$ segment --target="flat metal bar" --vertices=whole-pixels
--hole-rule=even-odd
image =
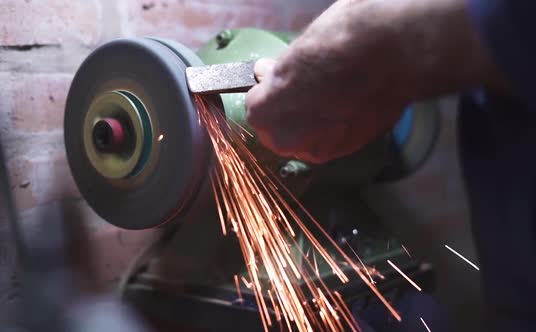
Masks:
[[[257,82],[254,72],[255,61],[242,62],[192,67],[186,68],[186,77],[190,92],[196,94],[212,94],[227,93],[246,92],[254,86]]]

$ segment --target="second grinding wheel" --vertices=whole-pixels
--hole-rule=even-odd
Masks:
[[[85,60],[75,76],[68,95],[64,120],[66,149],[69,164],[77,185],[89,205],[105,220],[119,227],[129,229],[146,229],[160,226],[187,212],[207,177],[210,165],[211,149],[206,131],[200,126],[197,112],[186,84],[185,69],[191,65],[199,65],[203,63],[192,51],[177,43],[159,39],[135,38],[113,41],[98,48]],[[220,96],[214,95],[212,102],[221,105]]]

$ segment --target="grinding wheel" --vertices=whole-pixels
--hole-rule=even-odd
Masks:
[[[143,229],[157,227],[176,219],[188,211],[208,174],[212,152],[207,134],[201,126],[186,83],[185,67],[203,63],[192,51],[177,43],[159,39],[136,38],[117,40],[106,44],[94,51],[84,62],[74,77],[67,100],[64,123],[66,148],[69,165],[76,183],[83,196],[98,215],[112,224],[125,229]],[[218,96],[214,95],[212,102],[222,104]]]

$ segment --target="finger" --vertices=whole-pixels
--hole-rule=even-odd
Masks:
[[[258,140],[262,145],[276,154],[283,157],[289,157],[294,153],[294,149],[289,148],[287,144],[288,144],[288,140],[282,140],[281,138],[283,134],[276,129],[269,133],[257,130],[256,132],[256,136]]]
[[[257,130],[260,129],[265,129],[271,126],[272,112],[269,111],[272,107],[273,98],[269,98],[270,90],[270,77],[265,77],[264,81],[256,85],[251,89],[249,91],[246,96],[246,120],[250,126]]]
[[[301,151],[302,149],[295,146],[300,143],[292,134],[288,135],[285,131],[280,131],[277,127],[267,132],[260,130],[256,130],[256,135],[257,139],[261,145],[272,151],[274,153],[282,157],[294,158],[296,151]]]
[[[260,82],[262,82],[267,75],[272,72],[276,62],[275,60],[267,58],[260,58],[255,64],[254,70],[255,72],[256,79]]]
[[[307,134],[303,129],[297,128],[291,131],[283,130],[279,127],[277,127],[268,133],[263,131],[256,131],[258,141],[264,146],[276,154],[282,157],[299,160],[316,164],[320,164],[324,163],[330,159],[329,156],[319,155],[317,150],[318,144],[323,144],[324,140],[316,135]]]
[[[302,161],[314,164],[324,164],[330,161],[340,158],[349,154],[343,145],[348,139],[350,126],[346,124],[336,124],[329,127],[313,129],[306,135],[300,137],[300,145],[295,146],[295,155]]]

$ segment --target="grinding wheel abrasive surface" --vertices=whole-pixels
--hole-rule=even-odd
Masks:
[[[199,124],[197,114],[188,91],[184,72],[187,64],[170,49],[158,41],[140,38],[119,40],[103,45],[88,57],[75,76],[68,96],[64,122],[66,147],[69,164],[75,180],[83,196],[99,216],[117,226],[129,229],[145,229],[159,226],[187,210],[207,174],[211,150],[206,132]],[[111,90],[126,90],[136,95],[145,106],[153,126],[153,148],[149,163],[138,177],[130,179],[110,180],[97,173],[85,154],[82,136],[82,129],[85,115],[92,101],[101,94]]]

